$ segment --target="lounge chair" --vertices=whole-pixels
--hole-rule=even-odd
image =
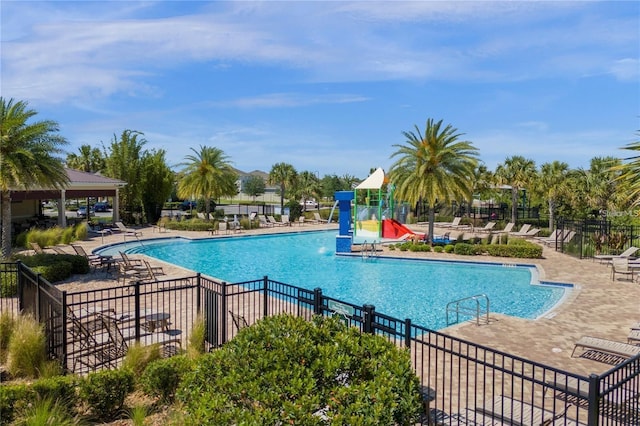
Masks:
[[[313,223],[318,224],[324,224],[328,222],[327,220],[322,218],[318,212],[313,212],[314,218]]]
[[[631,246],[622,253],[618,255],[594,255],[593,258],[598,260],[602,263],[603,262],[608,262],[616,258],[630,258],[634,257],[635,254],[640,248],[633,246]]]
[[[289,225],[288,221],[286,224],[281,221],[277,221],[274,216],[270,215],[266,216],[271,224],[279,226]],[[288,219],[288,216],[287,217]]]
[[[132,228],[127,228],[122,222],[118,221],[114,223],[116,225],[116,229],[121,232],[125,233],[125,235],[142,236],[142,231],[136,230]]]
[[[85,257],[89,261],[89,266],[93,268],[94,271],[100,268],[107,267],[108,271],[115,262],[115,261],[112,257],[102,256],[94,254],[89,254],[85,251],[83,247],[78,245],[72,244],[72,248],[73,248],[77,255]]]
[[[640,330],[638,329],[633,329],[629,332],[628,337],[628,339],[627,343],[629,344],[636,345],[640,344]]]
[[[515,225],[515,223],[511,222],[509,222],[502,230],[496,231],[499,233],[510,233]]]
[[[30,244],[36,255],[37,254],[43,254],[45,253],[42,247],[36,242],[31,242]]]
[[[506,425],[526,426],[541,425],[552,425],[579,426],[586,425],[565,417],[565,411],[559,413],[535,406],[527,402],[521,401],[504,395],[496,397],[482,405],[478,405],[474,408],[466,408],[453,415],[445,415],[435,419],[435,424],[452,426],[469,425],[497,426]],[[550,403],[548,407],[554,407]]]
[[[218,232],[221,233],[229,234],[229,232],[228,223],[224,221],[220,221],[218,224]]]
[[[640,346],[630,345],[630,344],[594,337],[584,336],[575,343],[571,356],[573,358],[578,348],[583,350],[581,356],[590,351],[606,356],[613,356],[614,358],[618,358],[618,361],[630,358],[636,355],[640,354]]]
[[[561,240],[563,235],[564,231],[559,229],[555,229],[549,236],[538,237],[534,237],[534,240],[544,245],[551,244],[555,244],[557,240],[558,241]]]
[[[496,222],[488,222],[484,227],[480,228],[474,229],[474,232],[478,232],[483,233],[487,232],[487,233],[492,231],[496,224]]]
[[[531,225],[529,224],[523,224],[519,230],[510,232],[510,235],[521,235],[526,233],[531,227]]]
[[[632,282],[634,279],[635,270],[629,266],[629,262],[628,258],[615,258],[611,260],[611,278],[614,282],[616,274],[623,275],[631,278]]]
[[[434,222],[434,226],[445,228],[454,228],[460,225],[461,217],[454,217],[452,221],[450,222]],[[428,224],[428,222],[420,222],[417,224]]]
[[[264,215],[257,215],[258,218],[260,223],[260,227],[273,227],[274,225],[268,221],[267,217]]]

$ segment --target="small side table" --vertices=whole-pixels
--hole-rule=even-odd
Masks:
[[[168,327],[169,323],[170,315],[169,313],[154,313],[145,316],[145,327],[149,332],[153,332],[157,330],[168,331]]]
[[[421,385],[420,390],[423,406],[424,413],[426,417],[428,426],[434,424],[431,417],[430,407],[430,403],[435,400],[436,394],[435,390],[427,386]]]

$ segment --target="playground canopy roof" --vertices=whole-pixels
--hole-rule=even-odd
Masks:
[[[366,179],[354,188],[358,190],[363,189],[379,189],[383,186],[385,179],[385,173],[382,168],[378,168],[377,170]]]

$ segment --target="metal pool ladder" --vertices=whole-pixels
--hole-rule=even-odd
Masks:
[[[362,259],[365,260],[369,258],[370,257],[377,257],[376,241],[375,240],[373,241],[369,244],[369,248],[367,248],[367,241],[365,240],[362,245],[361,252]]]
[[[461,313],[464,314],[475,315],[476,324],[480,326],[480,319],[483,315],[485,318],[485,323],[488,324],[489,320],[490,304],[488,296],[485,294],[476,295],[467,297],[450,302],[446,305],[446,314],[447,326],[452,324],[459,323],[459,317]],[[455,322],[449,322],[449,313],[455,313]],[[470,301],[473,306],[464,305],[463,302],[467,302]],[[483,303],[484,301],[484,309],[483,307]]]

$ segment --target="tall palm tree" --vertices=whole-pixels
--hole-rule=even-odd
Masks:
[[[287,187],[294,187],[297,177],[297,172],[292,165],[285,163],[277,163],[273,165],[268,178],[269,184],[279,186],[280,198],[281,204],[280,202],[281,212],[284,210],[284,199],[286,195]]]
[[[511,222],[517,222],[517,211],[519,191],[525,188],[531,181],[535,175],[536,171],[535,163],[532,159],[527,159],[521,156],[513,156],[506,159],[503,164],[498,165],[495,172],[495,177],[500,184],[511,185],[511,191],[512,206]]]
[[[434,211],[436,202],[441,201],[447,202],[459,196],[468,197],[471,190],[468,181],[473,172],[476,165],[478,152],[471,142],[458,140],[463,135],[450,125],[443,127],[442,120],[435,122],[431,119],[427,119],[424,133],[415,125],[415,132],[402,132],[406,140],[405,144],[392,145],[399,149],[390,156],[398,158],[392,166],[389,173],[391,182],[396,186],[395,194],[396,198],[406,201],[414,205],[422,200],[427,201],[429,213],[429,229],[428,238],[432,241],[434,228]]]
[[[23,101],[6,100],[0,96],[0,200],[2,223],[1,250],[0,257],[7,258],[11,252],[11,197],[10,190],[15,189],[30,189],[36,187],[62,188],[68,184],[68,177],[65,171],[62,160],[55,155],[62,153],[61,146],[67,143],[66,139],[56,133],[59,129],[58,123],[50,120],[36,121],[31,123],[27,122],[36,115],[36,111],[28,108],[28,104]]]
[[[238,193],[236,183],[237,175],[227,157],[221,149],[214,147],[200,146],[199,151],[191,148],[194,154],[185,156],[186,162],[179,164],[186,167],[183,171],[183,176],[178,183],[177,192],[178,196],[185,198],[190,198],[194,195],[205,200],[205,204],[206,220],[209,220],[210,206],[210,200],[223,196],[232,196]]]
[[[549,216],[549,230],[553,231],[555,226],[555,214],[558,201],[563,194],[565,194],[568,188],[567,184],[568,182],[567,178],[569,171],[569,165],[564,162],[556,161],[549,163],[544,163],[541,167],[540,171],[538,175],[536,188],[543,196],[547,200]]]
[[[93,148],[89,145],[81,145],[78,150],[78,154],[73,153],[67,154],[66,163],[68,167],[82,171],[94,173],[102,170],[105,166],[105,160],[99,148]]]

